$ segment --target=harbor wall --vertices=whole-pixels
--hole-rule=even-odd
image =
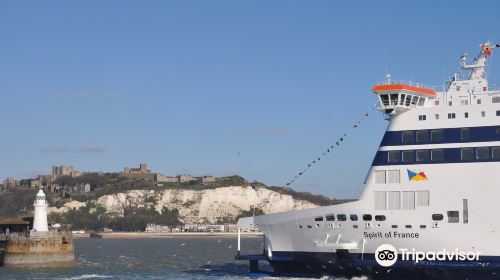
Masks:
[[[73,238],[71,233],[51,232],[45,233],[33,233],[28,236],[9,236],[7,243],[6,241],[4,260],[4,266],[16,267],[23,266],[27,266],[31,267],[36,266],[70,266],[74,264],[74,257]]]

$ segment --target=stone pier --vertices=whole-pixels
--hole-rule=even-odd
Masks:
[[[61,232],[31,232],[30,236],[22,235],[9,235],[5,243],[4,266],[15,267],[60,266],[72,266],[74,263],[74,259],[73,238],[71,233]]]

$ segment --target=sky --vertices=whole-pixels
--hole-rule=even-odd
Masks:
[[[370,111],[376,100],[371,88],[384,78],[387,70],[394,78],[441,86],[445,78],[458,70],[459,57],[465,52],[476,55],[483,41],[500,42],[500,1],[482,1],[475,4],[468,1],[169,1],[9,1],[0,1],[0,177],[28,178],[41,174],[49,174],[52,165],[72,165],[81,171],[119,172],[126,166],[136,167],[141,162],[148,163],[152,171],[173,175],[180,173],[221,176],[240,175],[250,181],[257,180],[269,185],[283,185],[339,138],[364,112],[370,112],[369,117],[347,137],[340,148],[328,155],[290,186],[295,189],[340,198],[357,198],[364,187],[364,180],[387,124],[381,113]],[[500,84],[500,51],[489,60],[490,84]]]

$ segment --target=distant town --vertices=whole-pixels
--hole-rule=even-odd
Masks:
[[[70,185],[58,183],[58,178],[67,177],[76,178],[87,173],[96,173],[94,172],[81,172],[71,165],[61,165],[59,166],[52,166],[52,174],[41,174],[33,178],[17,179],[10,177],[4,179],[3,184],[0,184],[0,190],[10,190],[18,188],[30,188],[34,189],[43,188],[45,191],[57,194],[64,198],[72,194],[83,194],[92,191],[92,186],[88,183],[77,183]],[[179,174],[175,176],[168,176],[161,173],[151,171],[146,163],[140,163],[138,167],[124,167],[121,173],[125,177],[153,182],[158,186],[161,186],[165,183],[184,183],[188,182],[211,183],[216,181],[216,177],[209,175],[195,177],[189,174]]]

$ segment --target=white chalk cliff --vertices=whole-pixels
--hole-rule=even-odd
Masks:
[[[245,187],[239,186],[232,186],[213,189],[187,190],[185,189],[147,190],[133,190],[111,195],[105,195],[92,202],[97,205],[104,207],[107,213],[119,215],[123,215],[125,207],[154,207],[159,213],[165,207],[179,210],[179,219],[186,224],[202,222],[214,223],[221,218],[233,218],[239,215],[242,211],[246,211],[256,207],[261,208],[266,214],[316,207],[316,205],[306,201],[296,199],[289,195],[282,194],[265,188],[254,188],[250,186]],[[69,208],[78,208],[85,205],[70,202],[61,207],[65,210]],[[54,212],[63,212],[59,209],[50,209]]]

